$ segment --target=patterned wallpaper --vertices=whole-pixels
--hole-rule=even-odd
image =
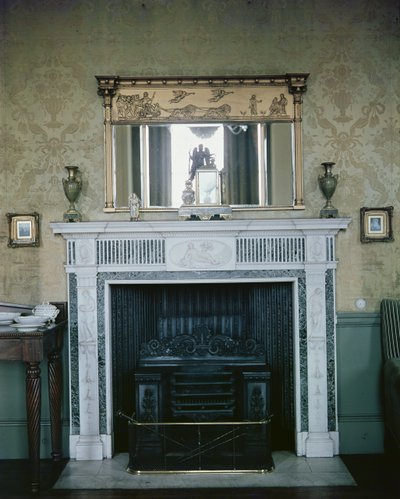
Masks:
[[[339,311],[355,311],[355,299],[362,297],[367,301],[366,311],[377,311],[381,297],[398,297],[400,293],[400,110],[399,19],[399,0],[230,0],[3,0],[1,9],[0,136],[0,200],[0,301],[36,304],[42,300],[66,300],[65,252],[64,241],[49,230],[50,221],[60,221],[68,203],[63,193],[61,180],[66,176],[64,165],[78,165],[83,173],[84,187],[78,206],[85,220],[120,219],[128,216],[103,213],[103,156],[102,101],[97,95],[95,74],[152,75],[204,75],[309,72],[308,90],[304,98],[304,151],[306,212],[291,215],[317,217],[324,202],[317,183],[321,161],[335,161],[340,184],[332,200],[340,215],[354,218],[349,229],[339,235],[337,252],[340,262],[338,273],[337,302]],[[394,205],[394,242],[361,244],[359,238],[359,211],[362,206],[377,207]],[[6,212],[27,213],[37,210],[41,216],[41,245],[37,248],[7,248],[8,229]]]

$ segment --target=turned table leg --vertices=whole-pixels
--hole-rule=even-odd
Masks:
[[[40,421],[41,399],[41,383],[39,362],[28,362],[26,370],[26,398],[27,418],[29,455],[31,471],[31,488],[32,492],[37,492],[39,489],[40,477]]]
[[[48,359],[49,398],[50,417],[51,429],[52,457],[54,461],[60,461],[62,453],[61,452],[61,402],[62,380],[62,371],[61,358],[59,350],[55,350],[49,354]]]

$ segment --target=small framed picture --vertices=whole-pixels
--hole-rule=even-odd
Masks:
[[[30,214],[22,214],[8,213],[6,214],[9,225],[9,237],[8,246],[14,248],[32,246],[34,247],[39,246],[39,214],[35,212]]]
[[[388,242],[394,240],[392,227],[393,207],[378,208],[368,208],[364,207],[360,209],[360,238],[362,243],[371,242]]]

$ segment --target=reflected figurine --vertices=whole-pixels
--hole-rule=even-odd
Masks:
[[[199,146],[194,148],[193,153],[188,155],[192,163],[189,170],[190,175],[188,180],[193,180],[195,176],[196,170],[205,166],[210,166],[211,154],[208,148],[204,148],[203,144],[199,144]]]

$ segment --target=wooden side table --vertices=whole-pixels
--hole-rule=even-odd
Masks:
[[[38,492],[40,485],[40,426],[41,404],[41,375],[40,362],[47,357],[48,363],[49,406],[51,429],[52,459],[58,462],[61,458],[61,409],[62,375],[61,351],[64,331],[67,321],[63,320],[42,331],[38,331],[26,333],[17,332],[9,326],[0,326],[0,360],[11,361],[21,361],[26,363],[26,402],[29,456],[31,471],[31,492]]]

